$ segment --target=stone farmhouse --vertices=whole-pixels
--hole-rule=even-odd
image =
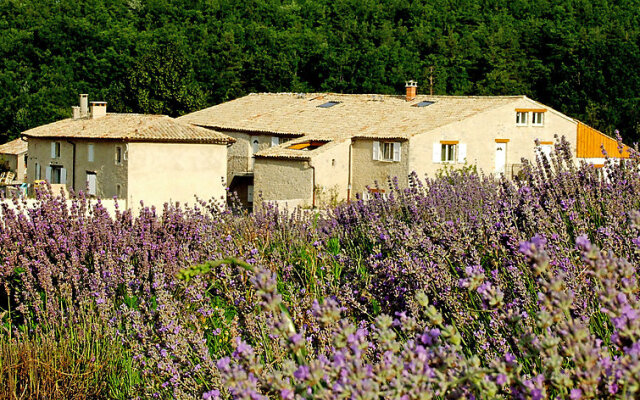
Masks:
[[[17,139],[0,145],[0,164],[5,164],[9,171],[13,173],[13,182],[25,182],[27,175],[27,141],[21,139]]]
[[[105,102],[94,102],[88,107],[87,95],[81,94],[80,106],[73,109],[73,117],[31,129],[21,133],[28,141],[28,182],[46,180],[52,184],[61,184],[75,191],[83,191],[91,196],[122,199],[125,207],[134,208],[143,200],[146,206],[162,207],[165,202],[193,203],[196,196],[204,200],[215,199],[226,199],[225,181],[227,174],[227,148],[235,139],[216,131],[183,124],[167,116],[153,115],[107,113]]]
[[[444,166],[460,167],[466,164],[474,164],[485,173],[512,175],[520,170],[522,158],[535,159],[536,138],[544,154],[551,152],[556,135],[566,138],[574,150],[576,160],[584,160],[597,166],[603,163],[601,145],[614,157],[629,157],[619,153],[615,140],[576,120],[525,96],[439,96],[417,95],[417,84],[412,81],[407,84],[405,96],[321,93],[315,94],[271,93],[253,94],[180,117],[179,121],[225,133],[237,140],[228,151],[227,179],[231,189],[250,206],[259,192],[263,200],[282,202],[292,205],[317,205],[320,194],[332,193],[337,200],[352,200],[356,194],[367,197],[377,181],[383,187],[389,175],[397,177],[401,186],[407,186],[410,173],[414,171],[420,176],[433,176]]]

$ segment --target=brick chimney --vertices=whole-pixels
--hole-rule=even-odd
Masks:
[[[413,101],[417,96],[417,82],[412,80],[411,80],[407,82],[406,83],[406,101]]]
[[[107,103],[105,102],[96,101],[90,103],[91,117],[92,119],[96,119],[105,116],[107,112],[106,111]]]

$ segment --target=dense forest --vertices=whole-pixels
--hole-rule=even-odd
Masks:
[[[328,91],[350,93],[403,93],[405,80],[416,79],[421,93],[429,92],[431,77],[434,94],[525,94],[609,133],[618,128],[628,143],[640,139],[640,0],[159,0],[0,0],[0,142],[17,136],[22,130],[69,116],[80,92],[90,93],[90,100],[107,100],[111,111],[178,115],[241,96],[249,92],[306,91]]]

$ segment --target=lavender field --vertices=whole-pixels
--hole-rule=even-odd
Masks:
[[[436,179],[412,177],[410,189],[387,190],[388,198],[352,202],[324,212],[279,210],[271,206],[252,214],[206,202],[197,207],[145,211],[134,218],[130,212],[117,212],[113,219],[99,206],[90,208],[80,195],[69,208],[66,202],[41,192],[41,207],[17,212],[5,206],[0,231],[0,302],[2,325],[0,344],[0,398],[5,399],[391,399],[500,398],[535,399],[640,398],[640,312],[638,272],[640,261],[640,155],[602,170],[569,162],[569,148],[560,145],[550,161],[527,164],[520,179],[513,181],[480,176],[471,170],[446,172]]]

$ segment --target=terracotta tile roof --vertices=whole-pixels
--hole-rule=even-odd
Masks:
[[[179,117],[178,120],[200,126],[223,130],[241,131],[279,135],[311,135],[328,139],[351,137],[374,138],[408,138],[416,134],[427,132],[441,126],[467,118],[475,114],[516,101],[524,96],[417,96],[414,101],[406,102],[404,96],[322,93],[316,94],[265,93],[248,95],[244,97]],[[421,101],[433,101],[431,105],[424,107],[413,107]],[[317,107],[330,101],[339,102],[331,107],[325,108]]]
[[[172,118],[162,115],[128,114],[109,113],[105,116],[96,119],[86,118],[74,119],[70,118],[34,128],[21,133],[27,137],[58,138],[109,139],[118,140],[135,141],[194,143],[217,143],[221,144],[235,142],[233,138],[214,130],[202,128],[188,124],[179,122]]]
[[[0,154],[5,154],[18,155],[27,152],[28,145],[27,142],[21,139],[17,139],[12,141],[11,141],[4,144],[0,145]]]

